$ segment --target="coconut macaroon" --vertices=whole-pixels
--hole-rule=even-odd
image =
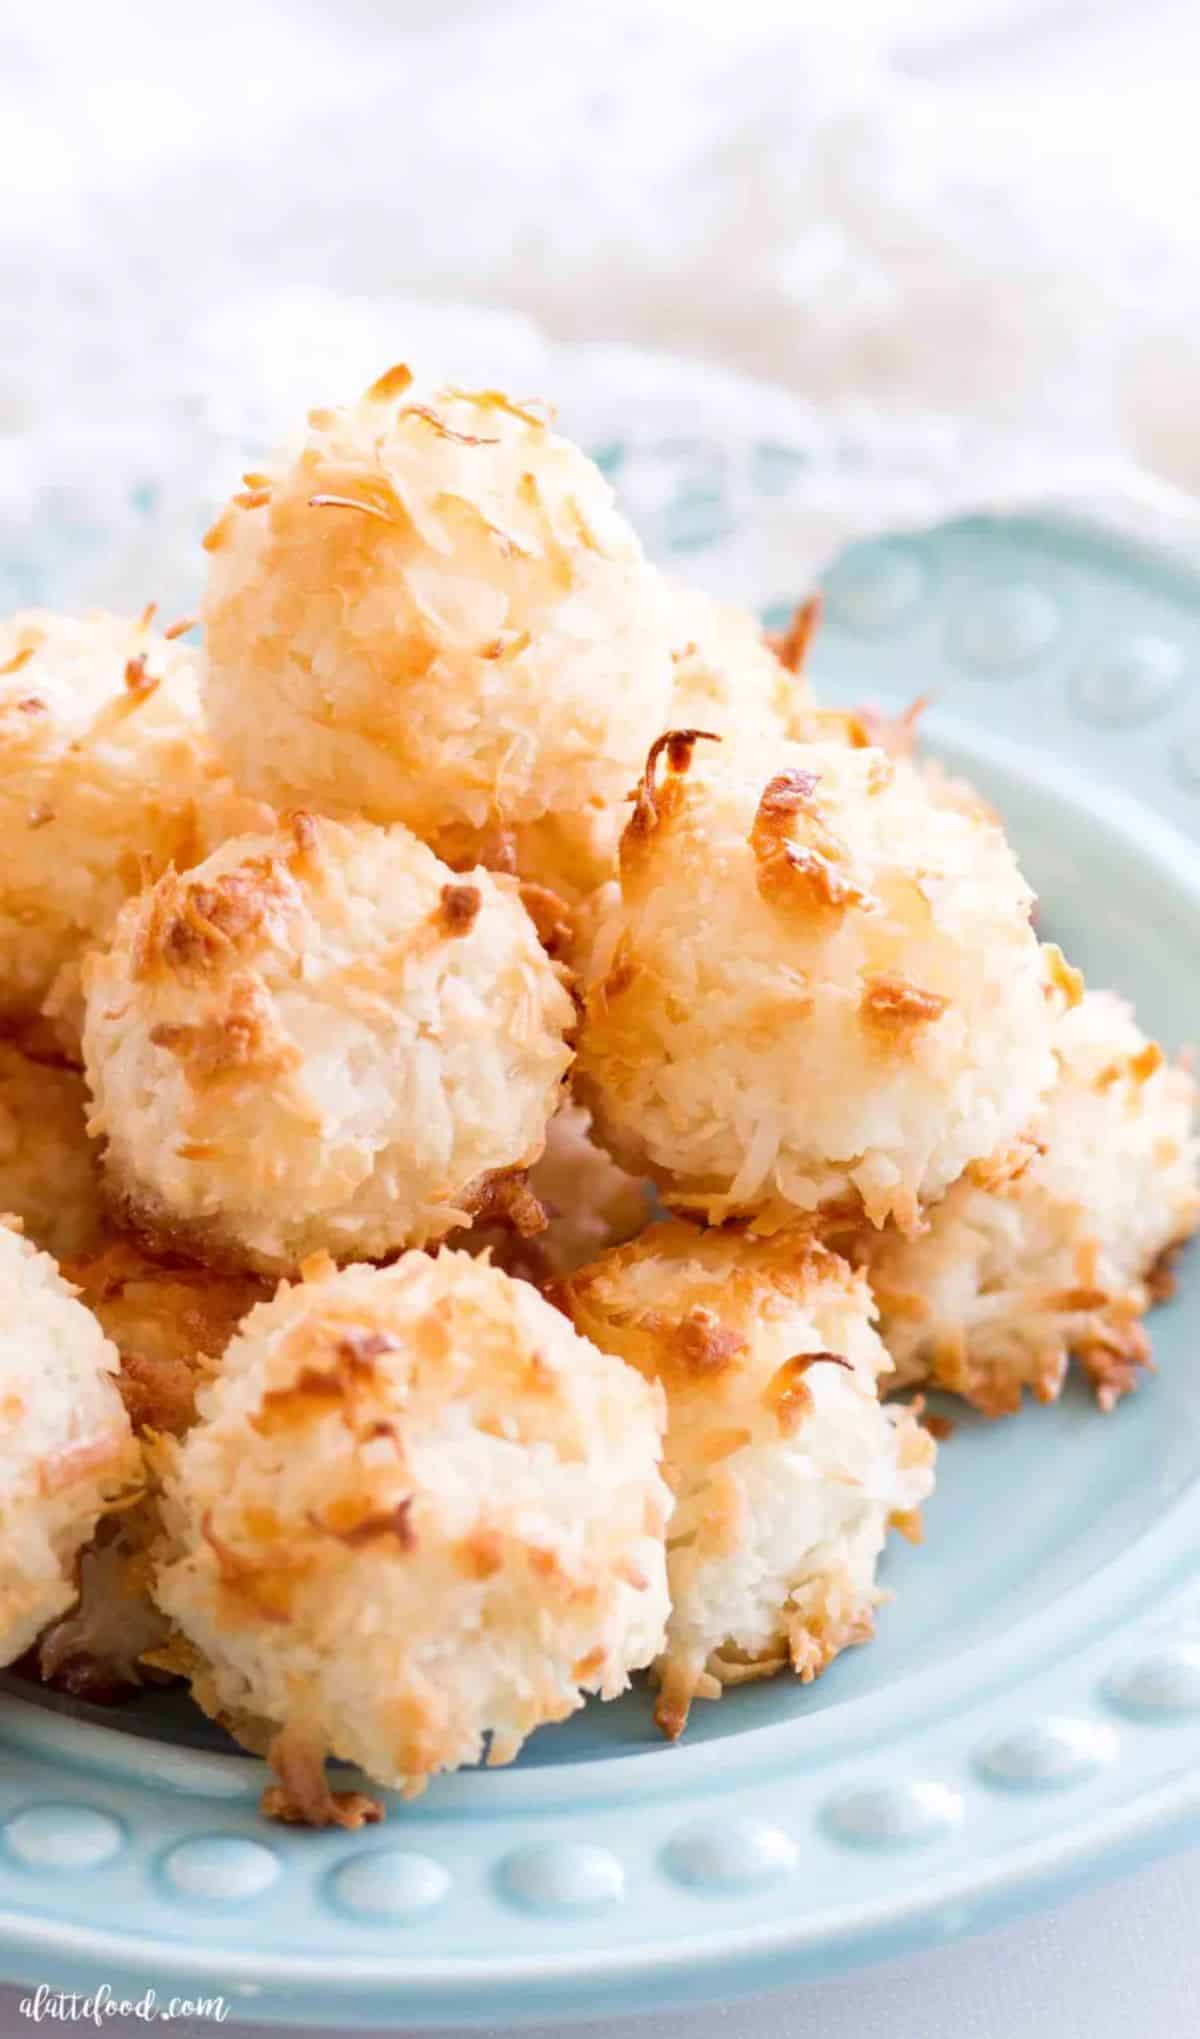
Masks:
[[[165,1503],[174,1552],[158,1574],[157,1595],[203,1662],[200,1700],[254,1738],[253,1722],[266,1723],[279,1785],[264,1809],[314,1824],[358,1822],[370,1808],[330,1794],[321,1767],[328,1754],[357,1764],[381,1785],[412,1792],[432,1773],[479,1760],[507,1763],[537,1725],[575,1712],[587,1691],[614,1697],[661,1648],[667,1607],[663,1531],[671,1499],[660,1475],[662,1398],[635,1373],[596,1351],[530,1287],[483,1261],[444,1249],[437,1257],[411,1252],[388,1268],[320,1272],[251,1313],[200,1400],[200,1419],[173,1453]]]
[[[677,625],[676,680],[671,717],[675,726],[701,726],[718,734],[743,738],[749,733],[789,737],[802,742],[827,741],[882,749],[892,756],[914,757],[917,723],[928,702],[922,697],[895,716],[866,704],[852,709],[830,707],[817,700],[807,677],[808,660],[821,626],[824,598],[816,591],[797,604],[786,629],[765,632],[751,613],[692,590],[674,591]]]
[[[83,1079],[75,1069],[35,1061],[10,1042],[0,1040],[0,1210],[18,1218],[26,1237],[58,1259],[94,1250],[104,1234],[105,1218],[100,1179],[98,1145],[89,1139],[86,1128],[88,1101]]]
[[[754,725],[776,735],[801,735],[814,706],[803,668],[820,613],[816,597],[801,607],[789,632],[770,642],[753,614],[690,589],[673,590],[675,681],[669,719],[675,726],[697,726],[722,734],[737,734]]]
[[[407,1244],[426,1244],[476,1216],[507,1212],[521,1229],[538,1229],[542,1218],[520,1175],[539,1156],[571,1054],[564,1037],[575,1019],[573,1003],[512,887],[480,871],[459,879],[406,830],[295,817],[271,834],[231,841],[186,877],[170,872],[122,914],[110,949],[86,966],[85,1060],[111,1200],[140,1236],[211,1264],[285,1273],[322,1247],[338,1258],[381,1258]]]
[[[38,1642],[38,1667],[44,1680],[88,1700],[110,1701],[125,1696],[156,1674],[158,1663],[169,1659],[170,1625],[151,1597],[153,1553],[162,1533],[158,1471],[163,1437],[181,1437],[194,1420],[196,1389],[213,1374],[241,1319],[270,1291],[253,1277],[221,1277],[200,1269],[164,1264],[141,1254],[130,1242],[110,1237],[99,1251],[66,1264],[65,1272],[117,1350],[121,1365],[116,1384],[142,1449],[142,1494],[129,1505],[105,1515],[78,1559],[79,1602],[43,1633]]]
[[[920,771],[928,794],[935,804],[960,808],[969,815],[999,823],[999,816],[970,781],[946,769],[940,760],[920,753],[918,742],[919,725],[929,705],[928,696],[919,696],[896,714],[867,703],[849,710],[812,707],[807,716],[807,727],[794,732],[811,740],[840,740],[859,748],[875,747],[884,750],[890,757],[908,760]]]
[[[31,610],[0,624],[0,1021],[11,1028],[37,1017],[52,990],[68,1047],[77,1045],[75,978],[82,952],[107,934],[123,901],[170,863],[193,862],[226,833],[255,825],[262,808],[236,795],[214,761],[200,724],[193,654],[152,630],[150,610],[138,622],[98,612],[81,620]]]
[[[997,824],[934,802],[914,768],[877,750],[838,743],[717,745],[689,728],[656,741],[621,846],[620,890],[607,901],[593,940],[576,1081],[600,1137],[626,1169],[653,1176],[670,1204],[717,1219],[751,1213],[763,1221],[846,1201],[878,1225],[890,1217],[911,1230],[924,1200],[938,1196],[971,1160],[994,1152],[1019,1133],[1053,1075],[1044,964],[1029,922],[1032,899]]]
[[[1078,1359],[1105,1410],[1111,1408],[1150,1360],[1143,1315],[1163,1289],[1163,1258],[1200,1223],[1194,1082],[1140,1031],[1127,1004],[1111,993],[1089,992],[1057,1019],[1053,1042],[1058,1078],[1023,1147],[989,1166],[971,1168],[928,1215],[927,1230],[908,1241],[890,1233],[862,1240],[899,1386],[925,1380],[961,1395],[991,1416],[1016,1411],[1027,1388],[1043,1403],[1058,1397],[1071,1355]]]
[[[510,838],[535,863],[521,874],[554,884],[560,872],[546,867],[556,831],[526,835],[532,824],[618,806],[651,738],[665,723],[672,682],[671,634],[666,594],[597,468],[535,411],[491,391],[417,390],[406,367],[390,369],[355,406],[310,412],[306,440],[291,463],[246,480],[206,539],[211,561],[205,610],[208,714],[217,743],[238,783],[276,803],[405,824],[439,849],[455,845],[455,861],[487,861],[485,845]],[[602,838],[593,883],[605,876],[613,842]],[[586,855],[585,831],[572,842],[571,857]],[[464,852],[464,830],[478,842]]]
[[[0,1482],[0,1664],[7,1664],[23,1653],[46,1624],[65,1611],[76,1599],[75,1562],[103,1510],[136,1480],[137,1450],[116,1383],[119,1356],[90,1312],[78,1301],[53,1261],[7,1225],[0,1223],[0,1409],[3,1413],[4,1478]]]
[[[650,1221],[651,1205],[647,1186],[624,1172],[590,1136],[590,1116],[584,1108],[570,1102],[561,1108],[548,1127],[545,1152],[529,1173],[528,1186],[547,1216],[546,1228],[535,1236],[524,1240],[508,1226],[480,1225],[450,1243],[475,1253],[486,1249],[505,1270],[541,1284],[575,1270],[606,1249],[635,1237]]]
[[[556,1285],[552,1294],[583,1335],[663,1386],[667,1403],[666,1470],[677,1501],[667,1537],[671,1609],[656,1717],[669,1736],[682,1732],[692,1699],[790,1668],[805,1682],[817,1676],[843,1648],[869,1638],[880,1594],[874,1576],[890,1522],[919,1533],[917,1510],[932,1488],[935,1445],[907,1407],[881,1408],[876,1380],[891,1364],[872,1323],[873,1305],[864,1279],[801,1227],[754,1239],[737,1228],[703,1230],[685,1221],[667,1221]]]
[[[194,1419],[196,1390],[214,1370],[243,1317],[271,1294],[270,1285],[249,1274],[217,1276],[202,1268],[154,1258],[140,1251],[132,1241],[109,1234],[97,1252],[65,1262],[64,1273],[97,1318],[119,1355],[118,1389],[137,1434],[182,1436]]]

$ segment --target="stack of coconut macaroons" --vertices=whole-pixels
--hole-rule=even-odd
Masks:
[[[806,1681],[871,1632],[888,1527],[917,1537],[936,1452],[919,1404],[880,1400],[893,1385],[938,1384],[993,1412],[1056,1395],[1073,1354],[1109,1407],[1149,1358],[1143,1322],[1169,1252],[1200,1218],[1191,1080],[1032,931],[1030,894],[995,816],[911,755],[907,732],[819,707],[802,672],[815,605],[773,646],[751,618],[660,579],[593,465],[541,413],[492,391],[420,390],[396,367],[351,407],[311,412],[297,451],[244,482],[208,535],[202,650],[143,618],[17,616],[0,635],[0,1203],[19,1223],[0,1235],[0,1387],[7,1465],[0,1491],[0,1657],[96,1699],[172,1675],[274,1771],[265,1810],[316,1825],[377,1817],[374,1798],[329,1786],[331,1755],[404,1792],[461,1763],[509,1761],[531,1731],[653,1668],[659,1725],[678,1735],[694,1700],[787,1669]]]

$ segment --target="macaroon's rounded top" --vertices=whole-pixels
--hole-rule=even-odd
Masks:
[[[457,877],[406,830],[294,817],[269,835],[237,838],[185,876],[170,872],[123,913],[110,950],[88,961],[85,1056],[110,1191],[130,1221],[153,1241],[182,1248],[209,1262],[286,1273],[316,1249],[341,1258],[379,1258],[408,1243],[425,1243],[495,1203],[505,1183],[539,1156],[567,1064],[574,1005],[511,884],[481,871]]]
[[[999,827],[984,815],[938,804],[913,766],[874,748],[835,743],[717,742],[689,728],[667,734],[653,746],[621,847],[620,890],[605,896],[596,918],[577,1077],[600,1136],[626,1167],[653,1175],[671,1204],[717,1218],[779,1206],[794,1213],[850,1198],[877,1223],[890,1215],[907,1227],[971,1160],[1016,1135],[1052,1076],[1043,962],[1030,923],[1031,896]]]
[[[476,830],[481,842],[548,817],[619,803],[640,756],[665,719],[672,681],[670,623],[664,591],[598,469],[537,410],[491,391],[418,390],[405,368],[386,373],[354,406],[312,412],[300,451],[272,471],[251,475],[209,534],[206,700],[216,740],[240,784],[282,804],[406,823],[428,841]]]

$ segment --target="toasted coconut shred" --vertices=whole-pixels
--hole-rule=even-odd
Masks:
[[[340,1259],[373,1258],[440,1238],[498,1195],[523,1230],[542,1223],[515,1178],[540,1155],[568,1063],[576,1008],[512,887],[479,870],[463,884],[405,829],[316,821],[305,814],[266,836],[233,840],[185,878],[169,872],[122,915],[112,948],[87,964],[85,1054],[110,1195],[128,1222],[157,1248],[181,1249],[211,1265],[287,1273],[318,1248]]]
[[[1031,897],[999,828],[983,816],[934,803],[915,767],[871,749],[831,743],[666,745],[660,740],[622,841],[620,886],[604,896],[591,946],[576,1081],[600,1136],[624,1168],[653,1176],[669,1203],[719,1221],[730,1215],[805,1212],[850,1198],[875,1224],[919,1225],[921,1202],[939,1196],[968,1164],[1018,1135],[1053,1077],[1045,967],[1029,922]]]
[[[934,1443],[907,1408],[881,1408],[876,1383],[891,1363],[872,1325],[873,1304],[864,1279],[802,1227],[783,1230],[767,1241],[735,1227],[707,1231],[685,1221],[668,1221],[574,1273],[551,1292],[581,1333],[663,1387],[667,1405],[666,1470],[676,1501],[667,1537],[671,1608],[666,1648],[658,1663],[658,1723],[672,1738],[683,1731],[693,1699],[789,1669],[807,1683],[844,1648],[870,1638],[880,1597],[875,1569],[891,1520],[912,1532],[933,1483]]]
[[[1056,1399],[1074,1355],[1104,1409],[1111,1409],[1151,1362],[1144,1315],[1157,1294],[1164,1258],[1200,1224],[1194,1081],[1183,1067],[1171,1067],[1138,1028],[1126,1003],[1108,992],[1081,992],[1081,982],[1056,953],[1053,969],[1064,999],[1053,1037],[1058,1079],[1033,1123],[1023,1152],[969,1171],[928,1214],[927,1230],[909,1241],[890,1234],[858,1239],[880,1304],[883,1335],[896,1364],[896,1385],[929,1380],[996,1416],[1016,1410],[1026,1389],[1042,1402]]]
[[[0,1491],[0,1664],[9,1664],[27,1649],[45,1625],[68,1609],[76,1597],[75,1562],[104,1511],[137,1488],[138,1454],[117,1386],[118,1354],[51,1260],[6,1224],[0,1224],[0,1405],[5,1465]]]
[[[357,1763],[379,1784],[411,1793],[436,1771],[480,1759],[507,1763],[538,1724],[567,1717],[591,1690],[612,1697],[661,1650],[666,1613],[664,1530],[671,1499],[660,1474],[662,1395],[591,1346],[529,1286],[483,1261],[443,1249],[437,1257],[411,1252],[387,1269],[324,1270],[254,1311],[229,1349],[218,1377],[199,1392],[200,1419],[174,1451],[166,1484],[169,1551],[158,1577],[157,1596],[205,1667],[196,1696],[228,1720],[266,1723],[277,1781],[265,1809],[310,1824],[357,1821],[364,1809],[332,1803],[322,1781],[326,1755]]]

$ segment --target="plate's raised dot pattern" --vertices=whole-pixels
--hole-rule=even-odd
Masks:
[[[1130,725],[1145,721],[1169,707],[1181,688],[1185,662],[1181,649],[1169,639],[1148,634],[1132,637],[1105,650],[1077,670],[1070,684],[1070,699],[1077,713],[1087,719],[1114,726]]]
[[[1032,583],[1019,582],[1008,586],[977,588],[962,600],[950,622],[947,641],[951,656],[963,667],[989,677],[999,677],[1019,670],[1048,650],[1058,636],[1061,627],[1058,607],[1049,595]]]
[[[1137,1717],[1162,1717],[1200,1712],[1200,1641],[1186,1640],[1163,1646],[1117,1669],[1106,1683],[1105,1698],[1120,1712]]]
[[[717,1892],[731,1892],[759,1887],[791,1874],[800,1856],[796,1842],[780,1828],[767,1822],[742,1818],[719,1822],[709,1818],[682,1828],[670,1839],[664,1852],[664,1866],[675,1881],[695,1889]]]
[[[548,1914],[594,1911],[619,1903],[624,1896],[625,1878],[621,1862],[609,1850],[583,1842],[538,1843],[512,1853],[499,1865],[498,1882],[504,1894],[524,1908]]]
[[[272,1885],[280,1873],[280,1862],[274,1852],[262,1843],[237,1835],[220,1833],[190,1838],[170,1850],[161,1863],[161,1876],[174,1893],[193,1899],[216,1903],[233,1903],[259,1895]]]
[[[961,1824],[965,1812],[962,1796],[955,1788],[939,1780],[916,1780],[902,1784],[871,1786],[848,1790],[833,1799],[824,1810],[824,1825],[838,1841],[865,1848],[907,1847],[943,1838]]]
[[[399,1850],[376,1850],[349,1858],[330,1873],[329,1890],[338,1906],[354,1916],[400,1920],[426,1913],[441,1902],[451,1890],[451,1877],[443,1865],[427,1855]]]
[[[10,1817],[1,1831],[5,1850],[28,1868],[49,1872],[94,1869],[116,1857],[126,1839],[121,1823],[109,1813],[87,1806],[63,1802],[30,1806]]]
[[[857,546],[834,567],[823,583],[828,614],[847,629],[864,634],[882,633],[903,620],[917,605],[926,587],[927,569],[916,550],[901,543],[882,543]]]
[[[986,1782],[1014,1789],[1060,1788],[1081,1780],[1113,1762],[1119,1753],[1119,1738],[1112,1726],[1101,1720],[1060,1716],[1015,1729],[984,1744],[975,1755],[975,1768]]]

